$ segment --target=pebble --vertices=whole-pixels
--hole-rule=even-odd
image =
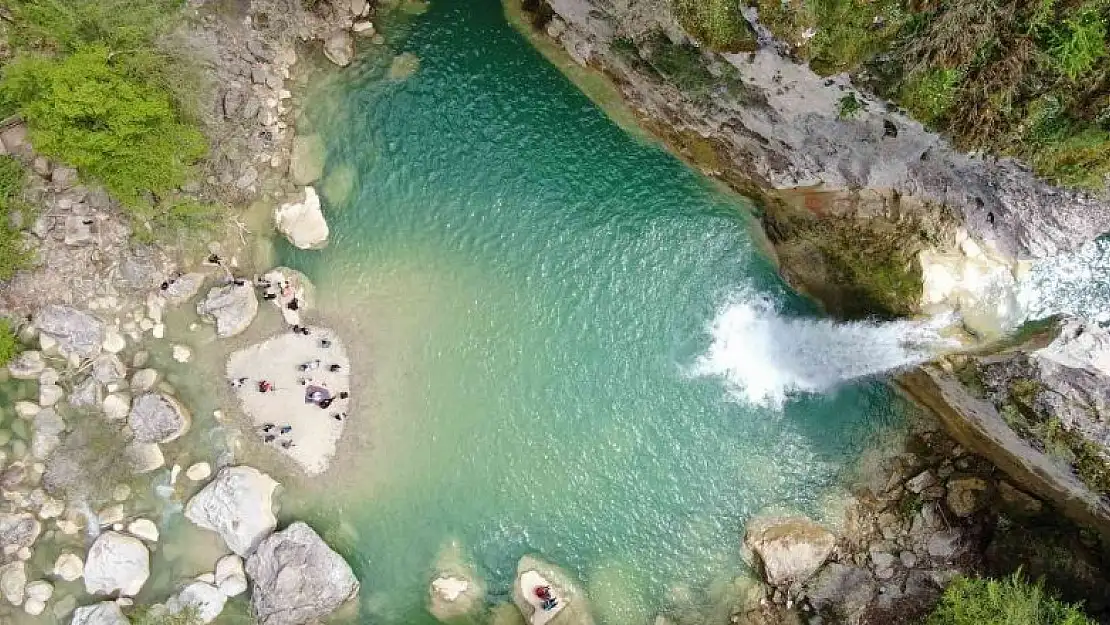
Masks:
[[[63,502],[55,499],[49,499],[43,503],[39,511],[39,517],[42,519],[46,519],[55,518],[59,516],[64,512],[65,506]]]
[[[67,582],[71,582],[76,580],[83,576],[83,572],[84,564],[80,557],[71,553],[64,553],[59,556],[55,562],[53,570],[53,574]]]
[[[192,352],[190,348],[184,345],[174,345],[172,349],[172,356],[175,361],[182,363],[186,363],[190,361],[192,357]]]
[[[15,404],[15,411],[18,416],[23,419],[31,419],[41,411],[41,407],[37,404],[27,401],[20,401]]]
[[[123,351],[126,347],[126,340],[119,332],[114,329],[108,329],[105,334],[105,337],[102,343],[102,347],[106,352],[115,354]]]
[[[147,519],[137,519],[127,526],[127,532],[141,539],[150,542],[158,542],[160,535],[157,526],[151,521]]]
[[[200,481],[208,478],[211,474],[211,468],[209,464],[205,462],[199,462],[189,467],[186,471],[186,477],[193,481]]]
[[[60,376],[56,369],[50,367],[46,368],[40,373],[38,378],[40,385],[56,385],[60,380]]]
[[[160,339],[164,338],[166,329],[164,324],[160,323],[154,325],[152,329],[152,334],[155,338]]]
[[[56,385],[49,384],[47,385],[42,385],[39,390],[39,404],[44,407],[49,407],[55,405],[63,398],[65,394],[62,388]]]
[[[44,602],[48,601],[52,597],[54,590],[53,585],[46,581],[42,580],[32,582],[26,586],[26,596],[31,599],[35,599]]]
[[[101,526],[106,526],[118,523],[124,519],[125,515],[123,507],[121,504],[115,504],[103,509],[97,515]]]

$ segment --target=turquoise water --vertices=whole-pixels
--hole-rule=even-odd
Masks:
[[[359,622],[397,624],[432,622],[423,605],[436,553],[456,538],[489,585],[491,602],[507,599],[516,562],[524,553],[535,553],[572,571],[582,582],[602,623],[624,625],[648,622],[661,610],[706,614],[719,584],[743,573],[738,553],[745,518],[771,505],[821,514],[825,495],[878,429],[898,423],[900,408],[883,385],[871,381],[774,401],[750,401],[737,391],[746,380],[699,374],[698,360],[711,348],[714,321],[732,305],[758,299],[757,313],[778,320],[767,332],[837,327],[810,323],[816,311],[784,285],[758,247],[747,203],[717,189],[670,155],[623,133],[507,25],[495,0],[439,3],[407,24],[386,28],[392,52],[410,51],[420,57],[420,69],[405,81],[387,78],[389,56],[381,48],[317,91],[311,121],[327,138],[332,242],[323,252],[280,251],[284,261],[305,271],[319,286],[321,315],[343,332],[352,349],[358,411],[348,422],[347,443],[332,475],[298,493],[300,509],[351,560],[363,582]],[[743,334],[730,356],[770,372],[784,390],[795,369],[774,361],[775,336],[748,337],[763,346],[746,354]],[[788,360],[828,370],[827,358],[795,344]],[[336,179],[354,174],[351,196],[337,202]]]

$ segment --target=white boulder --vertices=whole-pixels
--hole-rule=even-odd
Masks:
[[[112,601],[104,601],[90,606],[79,607],[74,611],[70,625],[130,625],[130,621],[124,616],[118,604]]]
[[[111,594],[117,592],[124,596],[133,596],[139,593],[149,577],[149,551],[139,539],[113,531],[109,531],[100,535],[89,550],[84,569],[84,582],[86,591],[91,594]]]
[[[275,211],[274,216],[275,223],[279,231],[295,246],[302,249],[317,249],[325,246],[330,233],[328,225],[321,209],[320,199],[313,187],[307,185],[304,189],[305,197],[301,201],[285,203]]]
[[[207,624],[215,620],[221,613],[225,605],[227,597],[214,586],[208,583],[197,581],[193,581],[183,588],[166,603],[167,613],[172,614],[178,614],[191,608],[195,611],[196,618],[200,623]]]
[[[185,509],[185,516],[196,525],[217,532],[232,551],[241,556],[249,555],[263,538],[273,532],[277,523],[273,510],[272,494],[279,484],[269,476],[248,465],[223,468],[215,478],[190,500]]]
[[[216,586],[225,596],[230,597],[238,596],[247,590],[248,584],[242,559],[238,555],[230,554],[219,559],[215,565],[214,579]]]

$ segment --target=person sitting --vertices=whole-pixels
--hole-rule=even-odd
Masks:
[[[264,393],[274,390],[273,384],[265,380],[259,381],[258,388],[259,392]]]

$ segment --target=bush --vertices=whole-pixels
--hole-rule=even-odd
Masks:
[[[1048,37],[1050,58],[1056,70],[1073,81],[1078,79],[1092,70],[1100,59],[1107,55],[1107,24],[1096,5],[1090,4],[1085,6],[1057,26],[1050,28]]]
[[[926,621],[926,625],[1095,625],[1095,622],[1082,613],[1078,607],[1060,602],[1045,591],[1041,583],[1028,583],[1020,572],[1001,580],[958,577],[948,586],[938,606]]]
[[[5,366],[10,362],[13,357],[21,351],[21,348],[18,337],[9,320],[0,318],[0,367]]]
[[[863,108],[862,102],[856,98],[854,94],[850,93],[838,99],[838,110],[837,115],[839,119],[849,119],[855,117]]]
[[[959,71],[950,69],[932,69],[925,72],[907,82],[902,91],[900,101],[918,120],[928,124],[935,124],[943,119],[956,101],[956,89],[962,77]]]
[[[23,223],[15,223],[17,215],[21,215],[25,220],[27,207],[23,206],[20,197],[25,175],[23,167],[19,161],[10,156],[0,156],[0,280],[10,279],[17,270],[27,267],[32,255],[25,249],[19,228]]]
[[[180,122],[168,94],[154,86],[135,80],[113,62],[113,54],[104,46],[91,46],[62,59],[23,54],[6,68],[0,86],[3,97],[17,103],[28,123],[31,140],[38,151],[78,167],[84,174],[98,180],[125,205],[135,208],[144,202],[144,193],[159,195],[185,182],[189,173],[188,167],[206,153],[205,140],[198,130]]]

